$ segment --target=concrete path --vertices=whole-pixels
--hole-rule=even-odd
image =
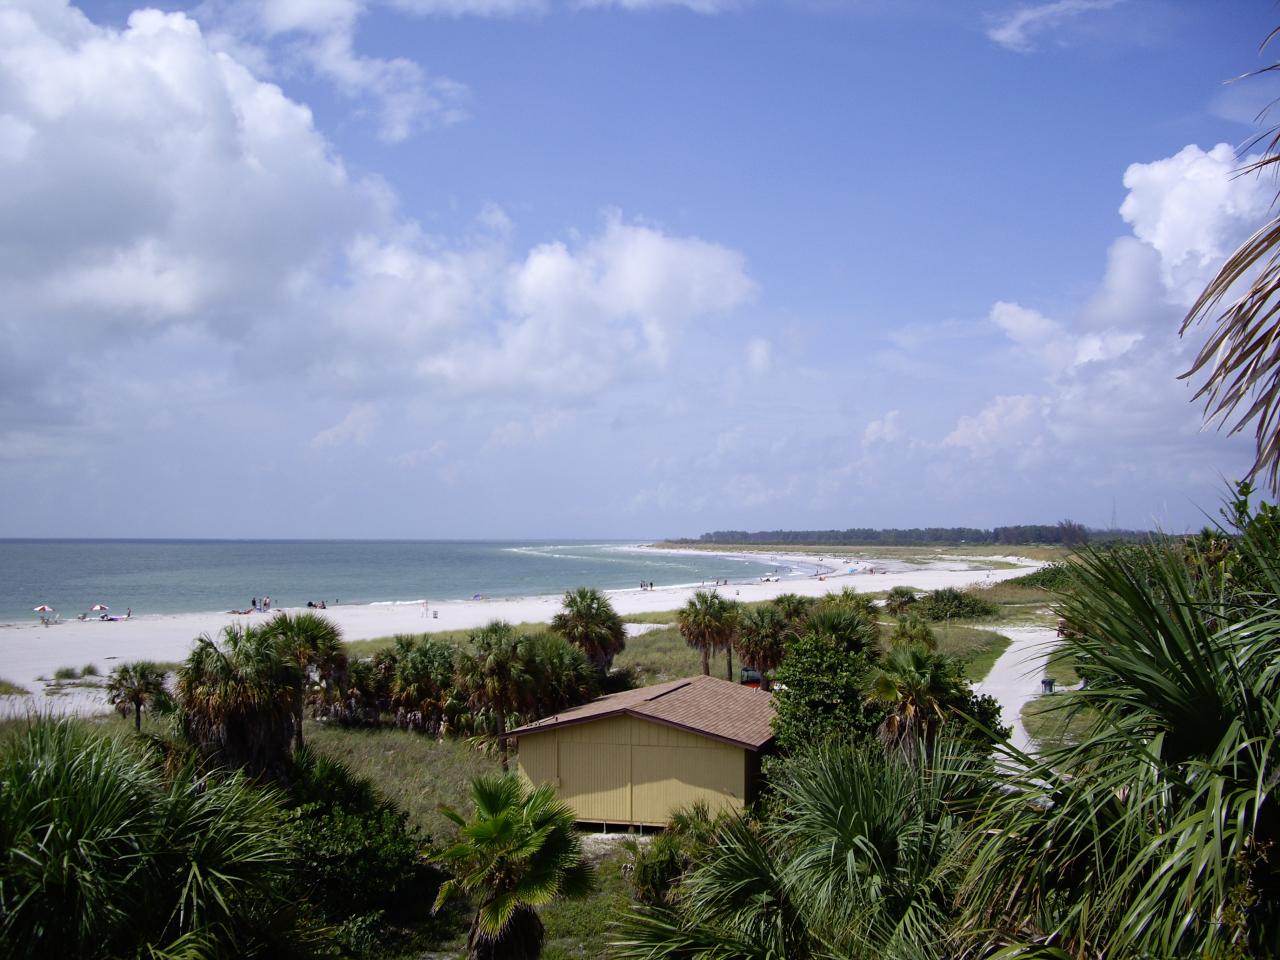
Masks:
[[[1012,643],[996,661],[986,678],[974,685],[975,692],[994,696],[1002,707],[1002,723],[1012,727],[1011,743],[1018,750],[1030,752],[1033,745],[1021,721],[1021,712],[1025,704],[1041,693],[1040,680],[1044,676],[1048,658],[1057,641],[1056,631],[1050,628],[990,626],[986,627],[1009,638]]]

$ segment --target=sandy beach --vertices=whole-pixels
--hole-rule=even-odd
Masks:
[[[92,662],[105,676],[116,662],[143,659],[168,662],[184,659],[194,638],[203,633],[216,634],[229,622],[264,623],[270,614],[231,615],[223,611],[135,617],[127,621],[72,620],[45,627],[38,622],[0,627],[0,676],[29,690],[32,696],[0,697],[0,714],[45,709],[85,712],[107,709],[98,690],[82,686],[48,697],[41,677],[51,677],[60,666],[80,668]],[[1041,564],[1016,557],[982,558],[1017,563],[1018,567],[996,570],[982,569],[982,561],[974,558],[942,558],[895,573],[847,572],[851,565],[862,571],[876,562],[868,558],[851,559],[839,552],[826,556],[724,552],[724,556],[766,557],[782,566],[811,570],[818,566],[826,573],[782,578],[776,582],[734,581],[719,588],[722,594],[743,601],[765,601],[785,592],[816,596],[849,588],[862,592],[882,591],[901,584],[924,590],[989,583],[1023,575]],[[562,595],[430,602],[425,613],[420,603],[331,606],[323,613],[340,626],[347,640],[373,639],[400,633],[417,633],[476,628],[496,618],[513,623],[548,622],[560,608]],[[695,584],[642,591],[638,589],[608,591],[611,601],[622,616],[680,608],[703,585]]]

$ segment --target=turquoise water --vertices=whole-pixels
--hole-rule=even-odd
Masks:
[[[31,621],[35,605],[46,604],[71,617],[97,603],[107,604],[116,615],[131,607],[134,615],[210,611],[247,607],[253,597],[271,596],[274,607],[302,606],[309,600],[358,604],[470,598],[476,594],[495,597],[552,594],[583,585],[604,589],[637,588],[642,580],[661,585],[689,584],[713,579],[750,580],[776,568],[770,563],[704,555],[669,554],[634,549],[634,544],[590,542],[366,541],[12,540],[0,540],[0,623]]]

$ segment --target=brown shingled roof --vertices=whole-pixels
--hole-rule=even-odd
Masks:
[[[773,739],[772,721],[775,714],[770,693],[707,676],[696,676],[605,696],[586,704],[534,722],[511,731],[509,735],[514,737],[618,715],[629,715],[689,731],[756,751]]]

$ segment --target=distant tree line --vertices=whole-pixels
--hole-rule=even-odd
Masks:
[[[1146,541],[1154,535],[1148,531],[1115,529],[1097,530],[1071,520],[1064,520],[1054,524],[1030,524],[995,527],[991,529],[959,527],[946,528],[938,527],[899,529],[850,528],[845,530],[778,530],[749,532],[740,530],[717,531],[703,534],[695,540],[686,538],[672,541],[679,543],[742,544],[930,546],[965,544],[1019,545],[1024,544],[1059,544],[1075,546],[1089,542]]]

